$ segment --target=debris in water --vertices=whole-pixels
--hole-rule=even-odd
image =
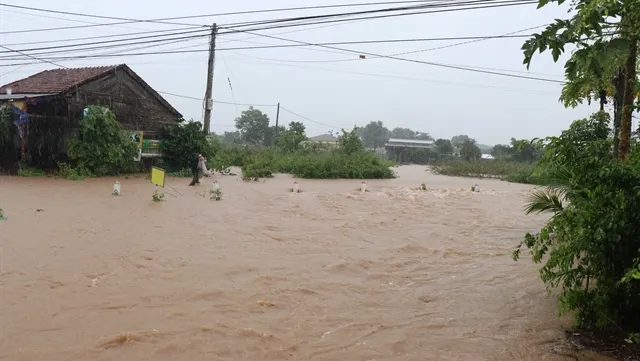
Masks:
[[[258,301],[258,305],[266,307],[274,307],[275,305],[274,303],[267,301],[263,300],[259,300],[261,301]]]

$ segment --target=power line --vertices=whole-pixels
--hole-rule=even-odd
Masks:
[[[457,8],[450,9],[434,10],[422,11],[408,12],[397,14],[390,14],[362,17],[351,19],[351,18],[331,20],[319,21],[307,23],[299,23],[287,24],[248,29],[247,31],[256,31],[276,29],[282,28],[303,26],[321,24],[347,22],[355,20],[359,21],[364,20],[382,19],[387,18],[404,16],[419,15],[437,13],[460,11],[495,8],[511,6],[528,5],[536,4],[537,0],[512,0],[518,2],[506,4],[501,4],[486,6],[479,6],[456,9]],[[222,32],[220,35],[237,33],[240,30],[233,30],[235,31]],[[219,27],[231,30],[231,29],[227,24]]]
[[[154,23],[171,25],[194,26],[194,24],[187,24],[181,23],[169,22],[162,20],[147,20],[126,18],[100,15],[79,13],[40,8],[30,7],[0,3],[0,6],[40,12],[68,15],[86,17],[101,19],[118,20],[127,22],[132,23]],[[106,25],[104,24],[92,24],[95,25]]]
[[[382,78],[394,79],[441,84],[448,84],[464,86],[475,88],[494,89],[511,92],[516,91],[542,95],[553,95],[558,96],[559,92],[553,92],[531,89],[524,89],[509,87],[498,86],[483,84],[466,83],[443,80],[419,78],[419,77],[387,74],[381,73],[372,73],[352,71],[314,67],[290,64],[271,63],[270,65],[282,66],[324,71],[345,74],[349,74]],[[247,57],[256,58],[245,54],[235,52],[235,54]],[[514,72],[513,70],[495,69],[506,72]],[[258,63],[267,64],[264,62],[254,62]]]
[[[317,43],[321,45],[343,45],[366,44],[393,43],[402,43],[457,40],[478,39],[482,40],[493,39],[528,38],[532,35],[526,35],[508,35],[486,36],[452,37],[425,38],[409,39],[368,40],[337,42]],[[182,37],[176,37],[164,39],[159,39],[136,42],[132,42],[121,44],[116,44],[107,46],[89,47],[78,49],[43,52],[38,52],[33,54],[40,55],[65,53],[71,51],[76,51],[100,49],[107,49],[119,46],[125,46],[160,42],[173,40],[201,38],[208,35],[204,34],[202,35],[193,35]],[[225,48],[217,49],[217,51],[261,49],[282,48],[291,48],[311,46],[306,44],[277,44],[273,45],[269,45],[250,47],[245,47]],[[62,46],[58,47],[54,46],[50,47],[25,49],[20,49],[20,51],[33,51],[41,49],[51,49],[66,48],[70,46]],[[11,60],[21,60],[10,56],[5,56],[0,59]],[[105,43],[114,41],[108,41],[93,43],[96,44]],[[85,45],[89,45],[89,43],[84,44],[79,44],[76,46]],[[200,52],[205,50],[196,50]]]
[[[314,7],[280,8],[281,9],[269,9],[249,11],[233,12],[213,14],[175,17],[171,17],[155,19],[141,20],[143,19],[133,19],[125,21],[101,24],[95,24],[50,28],[46,28],[22,30],[2,31],[0,34],[12,34],[36,32],[45,32],[63,30],[108,26],[145,22],[148,23],[160,22],[170,20],[175,20],[200,17],[207,17],[249,14],[271,12],[276,12],[298,10],[304,10],[318,8],[324,8],[331,7],[331,5],[324,5],[326,6]],[[387,4],[392,3],[408,3],[413,1],[401,1],[403,2],[386,2]],[[421,1],[414,1],[423,3],[430,1],[441,1],[439,0],[425,0]],[[34,8],[40,11],[49,12],[50,10]],[[18,5],[0,4],[0,5],[16,7]],[[481,1],[490,2],[495,0],[474,0],[477,1]],[[184,26],[195,26],[192,24],[181,24]],[[208,25],[199,25],[203,27],[211,27]],[[82,14],[85,16],[93,16],[89,14]],[[353,6],[357,6],[357,4],[348,4]],[[339,6],[343,6],[346,4],[339,4]]]
[[[480,37],[466,38],[470,40],[457,43],[442,46],[399,53],[389,54],[391,56],[396,56],[405,55],[437,50],[454,47],[498,38],[508,38],[529,37],[532,35],[525,35],[515,36],[513,35],[521,32],[535,29],[546,26],[548,24],[538,25],[540,26],[531,27],[507,33],[495,36]],[[343,62],[360,61],[364,59],[354,58],[335,60],[299,60],[277,59],[267,59],[263,58],[263,60],[267,60],[287,62],[298,63],[334,63]],[[367,58],[367,60],[381,58],[379,57],[373,57],[371,58]],[[532,74],[528,72],[521,72],[524,73]],[[463,40],[461,38],[454,40]],[[452,38],[447,40],[453,40]],[[494,68],[489,70],[495,70]]]
[[[233,105],[250,106],[260,107],[277,106],[274,104],[256,104],[240,103],[221,101],[213,100],[214,103],[225,104]],[[193,100],[202,101],[202,98],[197,98],[197,97],[182,95],[168,92],[160,91],[156,91],[159,93],[173,96],[181,98],[189,99]]]
[[[372,2],[349,4],[341,4],[299,7],[279,8],[264,9],[206,14],[149,19],[145,20],[141,19],[132,19],[72,12],[68,12],[16,5],[0,3],[0,6],[29,10],[38,12],[53,13],[113,20],[123,20],[118,23],[96,24],[92,24],[88,26],[82,26],[64,27],[41,29],[21,30],[5,32],[0,32],[0,34],[5,34],[31,32],[49,31],[73,29],[98,26],[106,26],[135,23],[143,22],[160,23],[168,21],[201,18],[228,16],[275,12],[295,11],[334,8],[384,5],[414,3],[440,2],[444,0],[414,0],[412,1],[394,1]],[[182,26],[187,24],[178,24]]]
[[[351,12],[315,15],[298,17],[261,20],[246,22],[223,24],[219,27],[239,27],[269,24],[287,22],[324,19],[329,18],[350,16],[403,11],[418,10],[432,8],[443,8],[469,6],[482,5],[484,8],[488,4],[503,5],[523,3],[527,0],[460,0],[455,2],[432,4],[427,4],[408,6],[359,11]]]
[[[332,128],[338,129],[342,129],[345,127],[339,127],[316,121],[307,117],[301,115],[286,108],[282,106],[280,106],[281,109],[287,111],[287,112],[300,118],[314,123]]]
[[[133,40],[148,39],[187,34],[196,34],[201,33],[201,36],[208,36],[208,29],[198,29],[200,30],[185,31],[177,33],[167,34],[151,35],[139,37],[122,39],[109,40],[93,42],[62,45],[32,48],[20,49],[18,50],[24,52],[54,49],[72,48],[83,46],[102,44],[110,44]],[[162,41],[192,38],[194,36],[187,36],[185,37],[176,37],[165,39],[158,39],[150,41],[133,42],[125,44],[115,44],[115,46],[139,44]],[[0,53],[6,53],[10,51],[0,51]]]
[[[0,49],[1,48],[15,52],[33,59],[37,60],[41,62],[45,62],[62,68],[68,68],[66,67],[47,60],[42,59],[23,53],[19,51],[14,50],[2,45],[0,45]]]
[[[70,38],[55,40],[47,40],[28,42],[15,43],[3,44],[9,46],[21,45],[42,44],[50,43],[69,42],[81,40],[99,39],[141,35],[148,34],[159,33],[163,33],[172,32],[165,35],[173,35],[175,31],[183,32],[190,29],[200,29],[203,31],[209,31],[209,29],[203,29],[199,25],[198,27],[186,28],[181,28],[161,30],[157,30],[137,32],[95,36],[75,38]],[[134,39],[139,39],[139,37],[134,37]]]
[[[563,84],[566,82],[550,79],[542,78],[519,75],[502,73],[498,72],[475,69],[451,65],[404,58],[361,51],[330,46],[322,44],[316,44],[284,38],[263,34],[253,33],[254,32],[239,30],[242,32],[274,39],[312,46],[317,46],[359,54],[368,55],[402,61],[421,64],[454,69],[502,76],[525,79],[541,81]]]

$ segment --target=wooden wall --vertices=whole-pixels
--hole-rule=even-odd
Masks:
[[[150,92],[124,70],[118,69],[100,78],[80,86],[77,91],[73,90],[68,94],[70,115],[72,119],[81,119],[84,108],[88,105],[102,105],[107,107],[115,113],[116,117],[123,125],[126,130],[143,130],[145,139],[157,139],[166,124],[174,123],[179,120],[178,115],[166,107]]]

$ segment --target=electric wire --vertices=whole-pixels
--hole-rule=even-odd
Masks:
[[[301,10],[304,8],[292,8],[271,9],[250,11],[222,13],[217,14],[199,15],[188,17],[176,17],[142,20],[144,19],[133,19],[125,21],[101,24],[92,24],[75,26],[71,26],[51,28],[45,28],[21,30],[2,31],[0,34],[14,34],[38,32],[46,32],[62,30],[69,30],[83,28],[87,28],[105,26],[110,26],[135,23],[151,23],[169,20],[183,19],[197,17],[207,17],[222,16],[244,14],[250,14],[262,12],[282,11]],[[180,24],[184,26],[192,26],[211,27],[209,25]],[[35,8],[30,8],[39,11],[49,12],[50,10]],[[0,6],[8,6],[17,7],[17,5],[13,5],[0,3]],[[488,2],[499,1],[497,0],[475,0],[478,1],[484,1]],[[306,9],[311,9],[314,7],[303,7]],[[88,14],[81,14],[85,16],[93,16]],[[417,1],[423,3],[426,1]],[[331,14],[323,16],[332,16]],[[270,22],[274,20],[266,20]]]
[[[480,40],[493,39],[528,38],[532,35],[497,35],[495,36],[481,36],[459,37],[420,38],[412,39],[397,39],[375,40],[348,41],[338,42],[316,43],[320,45],[342,45],[392,43],[407,43],[418,42],[441,41],[461,40],[470,39],[482,39]],[[207,37],[209,35],[193,35],[181,37],[176,37],[165,39],[159,39],[110,45],[106,46],[88,47],[76,49],[56,51],[36,52],[31,54],[37,55],[58,54],[63,54],[72,51],[77,51],[101,49],[108,49],[116,47],[152,43],[162,42],[166,41],[192,39]],[[276,44],[251,47],[222,48],[215,51],[241,50],[282,48],[290,48],[316,46],[307,44]],[[0,56],[0,59],[7,60],[20,60],[20,58],[15,58],[14,55]],[[26,50],[18,49],[23,52],[38,50],[34,48]],[[209,51],[203,48],[201,51]],[[0,52],[1,53],[6,53],[11,51]],[[344,51],[339,52],[344,54]],[[50,49],[53,47],[47,47]]]
[[[372,14],[393,12],[400,11],[404,11],[419,10],[433,8],[447,8],[452,7],[455,9],[447,9],[456,11],[455,7],[470,6],[476,6],[477,8],[492,7],[499,5],[509,5],[513,4],[526,3],[528,0],[461,0],[456,2],[433,4],[428,4],[388,8],[369,10],[356,11],[341,13],[325,14],[294,17],[243,22],[224,24],[218,25],[221,27],[233,27],[235,28],[247,26],[262,25],[286,22],[299,21],[314,20],[338,17]]]
[[[378,54],[374,53],[342,48],[321,44],[316,44],[279,37],[270,35],[254,33],[249,31],[242,31],[242,32],[254,35],[259,35],[264,37],[271,38],[278,40],[285,41],[312,46],[318,46],[336,50],[340,50],[354,53],[386,58],[401,61],[447,68],[494,75],[524,79],[564,84],[566,82],[552,79],[510,74],[484,70],[470,68],[451,65],[418,60]]]

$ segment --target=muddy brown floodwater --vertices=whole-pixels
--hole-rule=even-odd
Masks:
[[[9,219],[0,223],[0,360],[79,360],[250,360],[358,360],[394,361],[431,360],[576,360],[605,360],[575,349],[564,340],[563,331],[570,321],[557,318],[554,297],[547,294],[534,265],[526,258],[516,264],[509,255],[525,232],[538,230],[545,218],[523,215],[522,206],[529,187],[497,181],[432,176],[421,167],[400,167],[398,180],[368,181],[368,193],[357,192],[359,181],[300,181],[301,194],[289,193],[293,180],[285,175],[262,182],[245,183],[236,177],[217,176],[224,194],[220,203],[201,197],[212,181],[206,179],[199,188],[188,187],[188,179],[168,179],[165,203],[151,203],[151,185],[143,178],[121,179],[122,196],[111,196],[113,179],[93,179],[81,182],[40,178],[0,177],[0,204]],[[482,192],[473,194],[467,189],[478,182]],[[427,192],[417,189],[423,181],[430,188]]]

